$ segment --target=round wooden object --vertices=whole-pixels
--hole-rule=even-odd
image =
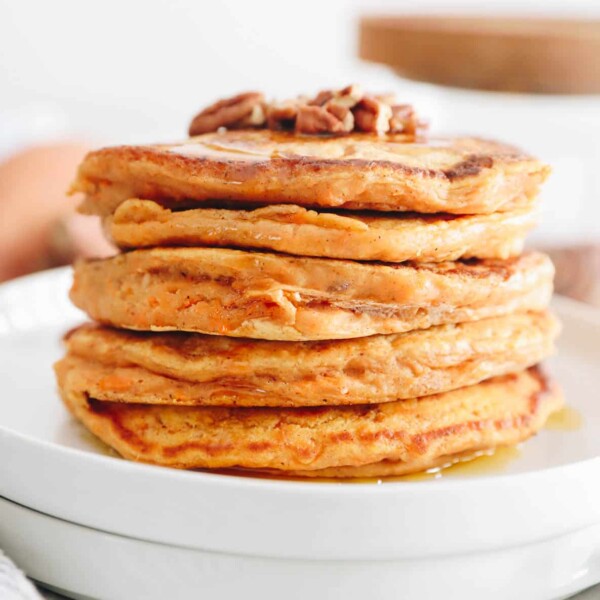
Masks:
[[[474,17],[442,16],[407,16],[403,17],[366,17],[361,20],[359,54],[364,59],[389,65],[401,76],[411,79],[451,86],[485,90],[553,94],[600,93],[600,20],[574,20],[538,18]]]

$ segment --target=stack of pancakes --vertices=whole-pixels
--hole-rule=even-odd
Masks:
[[[350,131],[340,135],[310,135],[251,126],[204,133],[179,144],[105,148],[86,156],[73,189],[85,194],[83,211],[103,216],[106,231],[123,252],[109,259],[78,262],[70,298],[96,322],[78,328],[66,337],[67,354],[55,367],[65,405],[87,428],[127,459],[181,468],[238,469],[306,477],[379,477],[425,470],[526,439],[541,428],[549,414],[561,406],[561,394],[536,365],[551,353],[559,325],[546,308],[552,293],[553,266],[543,253],[522,252],[524,237],[534,223],[534,200],[549,168],[512,147],[471,138],[419,141],[405,134]]]

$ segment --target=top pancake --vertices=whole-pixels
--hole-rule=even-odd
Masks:
[[[157,199],[171,206],[189,206],[208,200],[271,204],[293,203],[298,205],[386,211],[443,212],[458,214],[490,213],[529,205],[550,171],[546,165],[513,147],[494,142],[471,138],[437,139],[422,143],[409,142],[401,135],[380,136],[356,133],[342,136],[304,136],[266,130],[243,130],[209,133],[175,144],[112,147],[90,152],[83,161],[71,191],[86,194],[80,211],[92,214],[109,215],[127,198]]]

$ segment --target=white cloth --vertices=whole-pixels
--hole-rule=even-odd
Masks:
[[[43,600],[33,585],[5,554],[0,549],[0,598],[3,600]]]

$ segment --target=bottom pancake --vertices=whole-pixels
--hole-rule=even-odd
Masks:
[[[475,385],[427,397],[370,405],[299,408],[246,408],[159,406],[98,401],[69,386],[69,380],[58,373],[59,388],[67,407],[89,430],[127,459],[179,468],[236,468],[273,470],[294,476],[355,477],[393,475],[423,470],[439,464],[439,458],[520,442],[538,431],[551,413],[562,406],[562,397],[557,387],[551,384],[537,367],[522,372],[494,378]]]

